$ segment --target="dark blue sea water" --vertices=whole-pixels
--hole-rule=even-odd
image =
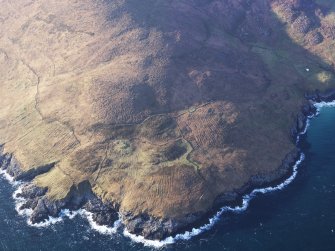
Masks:
[[[324,107],[321,111],[320,115],[312,120],[307,133],[302,139],[300,144],[306,156],[305,161],[300,165],[297,177],[287,188],[281,191],[260,195],[250,202],[250,207],[242,214],[225,213],[213,229],[189,241],[181,242],[162,249],[166,250],[200,251],[205,250],[213,251],[230,250],[269,250],[273,251],[292,250],[335,250],[335,112],[335,108]],[[17,214],[12,196],[14,189],[6,180],[0,177],[0,250],[110,250],[145,251],[153,249],[132,242],[121,234],[103,235],[91,229],[86,219],[79,216],[72,220],[66,219],[62,222],[44,229],[40,229],[28,226],[25,218]]]

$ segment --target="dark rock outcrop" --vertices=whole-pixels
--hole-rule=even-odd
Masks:
[[[97,224],[101,225],[105,225],[112,226],[114,223],[118,218],[118,213],[117,207],[114,206],[109,203],[103,203],[99,198],[95,197],[92,196],[83,207],[83,208],[92,213],[93,213],[93,219]]]
[[[76,210],[82,207],[93,214],[93,219],[99,224],[112,226],[118,218],[118,207],[108,203],[104,203],[92,193],[91,187],[89,181],[84,181],[75,186],[72,187],[68,195],[64,199],[58,200],[54,200],[47,197],[47,188],[39,187],[32,183],[26,183],[21,186],[21,191],[16,194],[17,197],[25,199],[24,203],[20,206],[20,210],[27,209],[32,209],[33,211],[30,217],[30,220],[33,224],[42,222],[49,218],[49,216],[58,217],[62,209],[68,208],[69,209]],[[7,153],[3,153],[4,146],[0,146],[0,169],[4,170],[16,180],[28,181],[48,170],[53,167],[54,164],[34,169],[34,172],[30,171],[26,173],[21,170],[19,164],[15,159],[12,154]]]
[[[177,221],[170,219],[160,219],[154,218],[145,213],[138,215],[134,215],[130,212],[122,212],[121,220],[124,224],[129,232],[137,235],[141,235],[148,239],[156,239],[161,240],[168,237],[168,236],[172,236],[184,229],[186,229],[203,218],[206,214],[206,212],[202,212],[185,215],[185,216]]]
[[[29,208],[33,210],[30,219],[32,223],[37,223],[45,221],[49,216],[58,217],[62,209],[68,208],[74,210],[81,208],[85,209],[93,214],[93,219],[98,224],[112,226],[118,217],[119,206],[108,202],[104,202],[93,194],[90,183],[87,180],[72,187],[68,195],[63,200],[53,200],[47,197],[47,188],[38,187],[32,183],[27,183],[22,187],[22,191],[16,195],[26,200],[20,209],[25,209]],[[146,213],[135,215],[130,212],[121,212],[121,219],[129,232],[137,235],[141,235],[148,239],[162,239],[175,234],[199,221],[209,214],[207,212],[199,212],[187,215],[180,219],[176,220],[160,218],[155,218]],[[242,195],[250,191],[255,187],[262,187],[274,184],[274,181],[279,181],[289,173],[292,167],[299,158],[299,150],[296,149],[287,154],[280,167],[274,173],[263,175],[261,174],[251,177],[248,183],[237,191],[234,191],[218,196],[213,204],[213,209],[232,203],[237,203]],[[291,130],[291,134],[294,139],[305,129],[307,118],[317,112],[313,102],[332,101],[335,97],[335,90],[330,90],[321,94],[318,90],[312,94],[306,94],[305,96],[308,101],[297,115],[296,121]],[[0,146],[0,168],[6,171],[17,180],[29,180],[40,174],[45,170],[52,168],[53,164],[49,166],[38,168],[33,172],[25,173],[20,169],[20,165],[15,159],[12,154],[3,153],[3,146]]]
[[[331,89],[329,90],[321,93],[319,90],[317,90],[313,93],[311,94],[307,93],[305,96],[306,99],[316,102],[320,102],[322,101],[326,102],[330,102],[334,100],[335,98],[335,89]]]

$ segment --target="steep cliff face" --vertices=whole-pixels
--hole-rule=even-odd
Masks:
[[[0,13],[0,144],[3,144],[4,161],[10,163],[14,177],[29,179],[38,187],[45,189],[31,205],[38,212],[38,200],[59,202],[56,212],[78,193],[73,193],[82,183],[93,197],[123,214],[123,221],[131,231],[152,238],[161,238],[195,222],[215,206],[233,199],[250,186],[279,179],[287,172],[288,164],[294,160],[296,149],[291,133],[302,108],[306,103],[305,95],[334,88],[334,64],[335,4],[330,0],[274,0],[270,1],[224,0],[168,0],[127,0],[105,1],[1,0]]]

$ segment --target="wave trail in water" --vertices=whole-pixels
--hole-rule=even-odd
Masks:
[[[193,228],[191,231],[187,231],[181,234],[178,234],[174,237],[168,237],[164,240],[160,241],[156,240],[150,240],[146,239],[142,236],[131,234],[125,227],[123,231],[124,236],[129,237],[132,241],[156,248],[159,248],[176,242],[180,240],[187,240],[213,228],[213,227],[220,219],[225,212],[230,212],[239,213],[246,210],[251,200],[258,194],[263,194],[284,189],[287,186],[296,178],[299,166],[306,156],[302,153],[293,167],[293,171],[291,176],[283,182],[277,186],[255,189],[249,194],[242,196],[242,203],[240,206],[232,207],[226,206],[221,208],[213,217],[209,219],[208,223],[198,228]],[[93,214],[83,209],[76,211],[72,211],[65,209],[61,211],[59,218],[50,217],[46,222],[35,224],[31,224],[28,219],[28,224],[37,227],[45,227],[60,222],[65,217],[72,219],[78,215],[79,215],[87,219],[92,229],[97,231],[102,234],[106,234],[110,235],[115,234],[122,224],[120,220],[116,221],[113,227],[103,226],[98,225],[93,219]],[[19,214],[29,217],[32,213],[32,209],[19,209],[25,202],[25,200],[17,195],[22,191],[22,187],[25,183],[19,181],[15,181],[6,171],[0,169],[0,175],[4,176],[13,186],[18,188],[12,195],[16,202],[16,208]],[[323,107],[335,107],[335,101],[331,102],[321,102],[313,104],[317,110],[316,114],[317,116]],[[297,143],[299,142],[300,136],[306,133],[310,124],[310,120],[315,116],[313,115],[308,117],[305,128],[297,137]]]

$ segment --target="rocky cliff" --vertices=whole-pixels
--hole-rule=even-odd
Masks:
[[[118,211],[129,231],[153,239],[161,239],[188,227],[204,217],[215,208],[236,198],[251,187],[275,181],[286,175],[298,155],[294,138],[304,125],[306,116],[311,112],[310,100],[331,99],[334,86],[335,37],[335,5],[332,0],[203,0],[146,0],[84,1],[60,0],[0,0],[0,143],[2,147],[1,167],[17,179],[31,181],[21,196],[28,198],[27,206],[34,210],[32,221],[42,221],[49,215],[57,215],[62,208],[89,208],[96,213],[97,222],[112,224]]]

